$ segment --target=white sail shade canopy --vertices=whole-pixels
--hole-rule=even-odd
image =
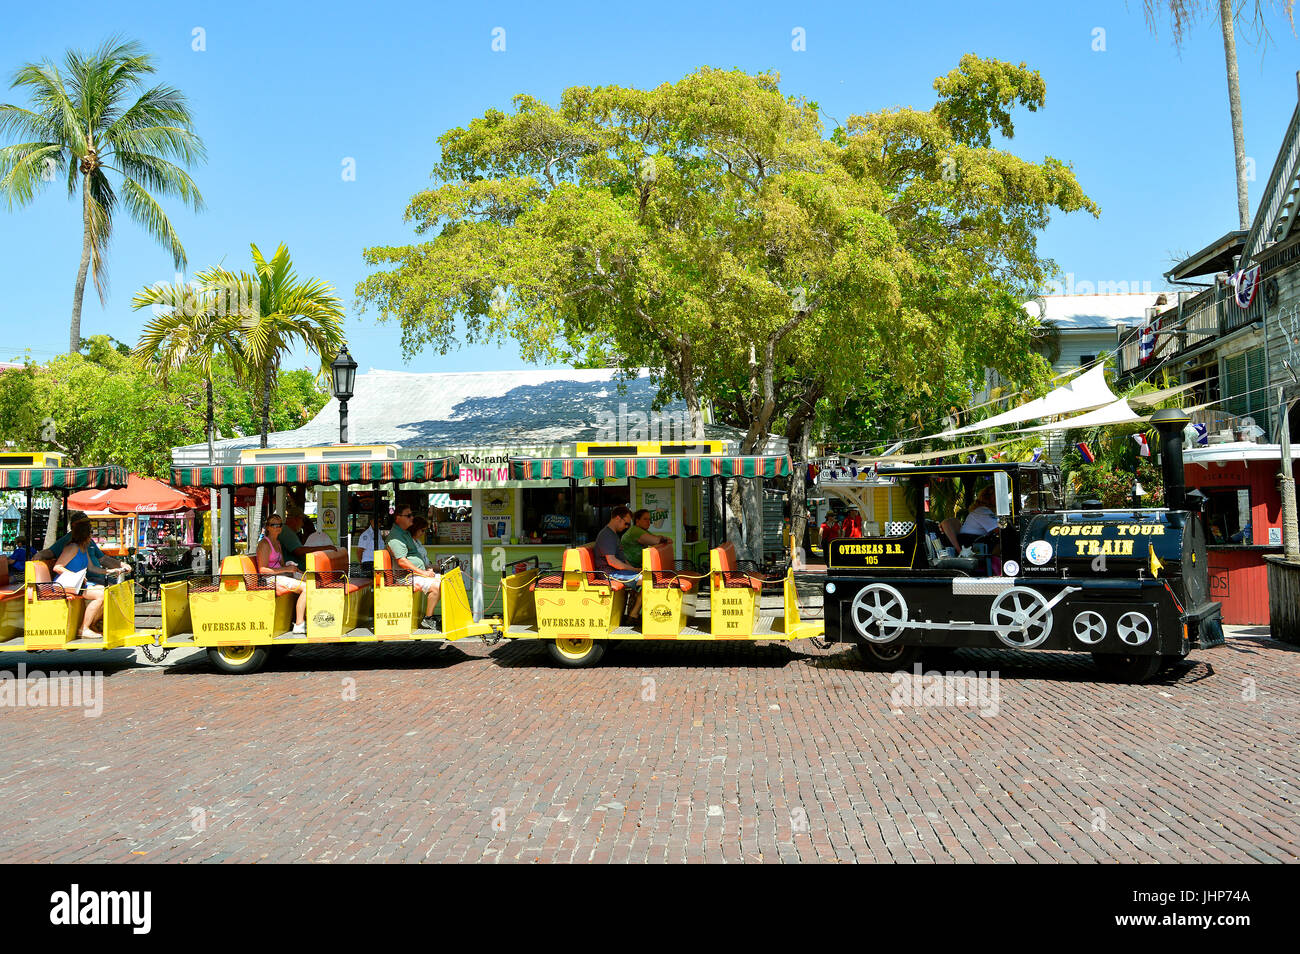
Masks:
[[[1119,399],[1108,405],[1079,415],[1052,423],[1019,429],[1023,433],[1032,433],[1050,431],[1064,431],[1072,429],[1139,422],[1146,419],[1133,412],[1126,399]]]
[[[990,418],[961,427],[942,432],[935,437],[947,437],[1005,426],[1045,417],[1072,414],[1112,405],[1117,401],[1117,397],[1110,389],[1104,378],[1105,365],[1099,362],[1091,369],[1067,384],[1055,389],[1044,396]]]

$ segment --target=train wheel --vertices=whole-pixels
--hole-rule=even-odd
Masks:
[[[601,659],[605,651],[604,643],[590,638],[559,638],[548,644],[548,650],[553,660],[566,667],[577,668],[593,666]]]
[[[1145,682],[1154,676],[1162,666],[1163,658],[1159,655],[1136,655],[1093,653],[1094,662],[1105,677],[1111,680],[1136,684]]]
[[[212,664],[221,671],[234,674],[252,674],[262,669],[269,657],[268,646],[221,646],[219,647],[209,647],[207,651]]]
[[[1021,649],[1032,649],[1042,644],[1052,633],[1053,617],[1046,598],[1040,593],[1027,587],[1013,586],[997,596],[991,607],[990,619],[999,640],[1010,648]]]
[[[850,616],[855,628],[862,638],[873,644],[886,644],[896,639],[904,630],[908,617],[908,609],[905,598],[897,589],[886,584],[870,584],[857,593],[850,606]]]
[[[882,645],[864,641],[860,641],[857,646],[860,657],[871,668],[880,670],[893,671],[909,669],[920,660],[922,649],[918,646],[909,646],[898,644]]]

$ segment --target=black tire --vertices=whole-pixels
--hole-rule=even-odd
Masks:
[[[269,647],[269,661],[276,662],[285,658],[290,654],[297,644],[280,644]]]
[[[554,662],[567,668],[586,668],[596,665],[605,653],[605,641],[592,639],[593,640],[548,640],[548,652]]]
[[[859,655],[863,662],[872,669],[891,672],[910,669],[921,659],[922,647],[913,645],[903,645],[898,643],[878,644],[865,641],[858,641],[857,647]]]
[[[252,674],[262,669],[270,657],[270,647],[264,646],[230,646],[228,647],[209,647],[207,651],[212,665],[220,671],[232,674]]]
[[[1104,677],[1112,681],[1138,684],[1148,681],[1158,672],[1165,658],[1159,655],[1136,655],[1093,653],[1094,662]]]

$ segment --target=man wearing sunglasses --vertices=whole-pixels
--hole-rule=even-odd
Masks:
[[[412,585],[426,594],[426,607],[431,610],[436,607],[440,593],[440,575],[429,567],[429,558],[424,546],[411,536],[410,531],[414,514],[409,506],[402,505],[398,507],[393,519],[393,524],[387,535],[387,547],[397,566],[410,572]]]

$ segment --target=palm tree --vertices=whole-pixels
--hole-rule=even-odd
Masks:
[[[1250,230],[1247,160],[1244,141],[1244,121],[1241,106],[1235,30],[1236,15],[1232,0],[1143,0],[1146,21],[1154,33],[1158,8],[1168,8],[1175,47],[1181,47],[1186,30],[1201,14],[1217,9],[1223,38],[1231,120],[1234,144],[1239,222],[1240,230]],[[1264,0],[1253,0],[1252,30],[1256,42],[1269,39],[1264,20]],[[1293,12],[1294,0],[1273,0],[1268,5],[1277,8],[1286,15],[1294,27]]]
[[[214,429],[213,365],[221,356],[228,360],[238,376],[243,377],[244,364],[240,341],[240,315],[231,313],[226,306],[228,289],[217,284],[218,274],[214,268],[196,274],[192,284],[158,283],[137,292],[132,301],[133,309],[152,307],[156,314],[145,326],[132,356],[143,370],[152,370],[161,383],[166,384],[170,375],[186,366],[192,366],[203,377],[206,393],[206,427],[209,467],[215,464],[213,444]]]
[[[294,271],[287,246],[280,244],[269,262],[254,243],[250,248],[255,268],[252,273],[212,270],[213,278],[225,288],[254,288],[257,293],[257,307],[240,320],[240,350],[249,375],[258,381],[262,405],[260,446],[266,449],[270,423],[270,405],[281,362],[295,345],[301,345],[320,359],[319,375],[329,375],[330,365],[344,344],[342,304],[331,284],[318,279],[300,280]],[[263,488],[259,487],[249,530],[249,543],[254,546],[260,532]]]
[[[332,285],[319,279],[300,280],[294,271],[287,246],[280,244],[269,262],[254,243],[251,248],[254,265],[253,273],[211,270],[211,275],[226,288],[252,288],[257,295],[257,306],[240,320],[240,348],[248,371],[258,380],[262,405],[260,446],[266,448],[270,424],[270,404],[282,359],[296,345],[301,345],[320,359],[319,376],[330,374],[330,365],[344,344],[342,304]]]
[[[232,289],[220,285],[214,269],[196,274],[193,284],[160,283],[139,290],[133,299],[133,308],[153,307],[155,316],[145,326],[132,356],[142,369],[152,371],[161,383],[166,384],[170,375],[189,365],[197,370],[204,380],[206,399],[205,427],[209,466],[215,466],[214,431],[213,365],[221,356],[228,360],[238,377],[244,377],[244,362],[239,339],[240,315],[228,308]],[[213,567],[217,566],[217,508],[210,508]],[[236,302],[246,301],[245,296],[236,294]]]
[[[0,134],[12,134],[23,140],[0,150],[0,189],[11,208],[29,204],[44,183],[64,176],[70,198],[81,189],[83,244],[72,306],[69,352],[80,350],[82,304],[88,269],[102,303],[107,298],[106,252],[118,203],[169,251],[177,268],[185,266],[186,254],[170,221],[154,196],[177,196],[197,211],[204,206],[199,190],[184,169],[169,160],[177,157],[186,167],[203,158],[204,146],[194,131],[187,101],[179,91],[163,84],[144,89],[144,78],[156,70],[150,58],[137,43],[111,39],[89,55],[69,50],[62,71],[49,61],[25,65],[16,72],[11,87],[29,89],[33,109],[0,103]],[[109,171],[119,176],[116,191],[110,182]],[[142,90],[133,102],[128,102],[135,90]]]

